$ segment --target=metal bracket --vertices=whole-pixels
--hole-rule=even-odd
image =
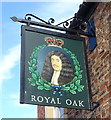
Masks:
[[[91,102],[91,111],[92,111],[100,106],[101,105],[97,102]]]
[[[29,26],[32,25],[43,27],[57,30],[64,31],[67,33],[76,35],[80,34],[78,35],[82,35],[90,37],[94,37],[94,35],[87,33],[89,32],[85,32],[81,29],[77,29],[79,30],[73,28],[73,29],[68,27],[70,24],[72,19],[76,18],[74,17],[70,18],[66,20],[65,21],[60,23],[56,25],[52,25],[53,22],[54,24],[55,20],[52,18],[50,18],[47,23],[45,20],[44,20],[32,14],[26,14],[25,17],[25,19],[20,19],[14,16],[15,17],[11,17],[11,18],[14,22],[18,22],[25,23]],[[41,22],[32,21],[31,18],[32,17],[40,21],[41,21]],[[58,26],[60,25],[63,25],[63,27]],[[43,23],[41,23],[42,21]]]
[[[48,24],[52,25],[55,21],[55,19],[54,18],[50,18],[48,21],[48,22],[32,14],[26,14],[25,16],[25,20],[31,20],[31,18],[34,18],[46,24]],[[70,25],[71,19],[72,21],[74,17],[70,18],[66,20],[65,21],[60,23],[54,26],[64,25],[62,26],[65,28],[66,28]]]
[[[44,20],[32,14],[26,14],[25,16],[25,20],[30,20],[31,22],[31,17],[32,17],[41,21],[47,24],[49,24],[49,22],[47,22]]]

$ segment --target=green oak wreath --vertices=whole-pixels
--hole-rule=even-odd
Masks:
[[[84,85],[81,85],[80,83],[82,79],[82,72],[84,72],[80,69],[80,65],[78,61],[76,56],[69,50],[65,48],[63,48],[66,52],[67,53],[70,55],[73,61],[73,63],[75,67],[75,73],[74,71],[75,76],[71,82],[67,84],[59,86],[55,85],[53,85],[49,82],[48,82],[41,77],[40,74],[37,69],[37,65],[38,61],[37,56],[38,58],[38,52],[42,49],[46,47],[46,45],[42,45],[34,48],[32,53],[30,57],[30,61],[28,61],[29,69],[28,67],[29,73],[31,77],[29,78],[28,79],[31,85],[36,87],[39,90],[49,90],[53,92],[51,93],[55,94],[57,91],[60,95],[61,97],[63,93],[66,92],[70,92],[71,94],[75,94],[78,92],[76,91],[81,92],[84,90]]]

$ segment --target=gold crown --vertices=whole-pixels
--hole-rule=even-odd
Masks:
[[[45,40],[48,45],[54,45],[59,47],[63,47],[62,46],[64,43],[64,41],[60,39],[56,39],[55,37],[45,37]]]

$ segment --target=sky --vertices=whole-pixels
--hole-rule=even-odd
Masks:
[[[79,7],[79,6],[82,2],[82,0],[54,0],[52,3],[51,0],[43,1],[45,0],[38,1],[32,0],[32,2],[31,2],[24,0],[17,0],[19,1],[13,0],[2,0],[0,3],[0,19],[0,27],[1,25],[0,29],[0,98],[1,96],[0,103],[0,119],[3,118],[37,118],[37,106],[35,105],[20,104],[19,102],[20,96],[20,61],[21,41],[21,23],[14,22],[9,18],[15,16],[19,18],[23,18],[24,20],[24,16],[28,13],[34,14],[35,15],[47,21],[52,17],[56,20],[56,24],[57,24],[69,18],[74,16],[74,14],[78,11]]]

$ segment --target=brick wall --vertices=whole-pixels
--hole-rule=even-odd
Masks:
[[[37,106],[38,108],[38,112],[37,110],[38,114],[37,118],[39,118],[44,119],[45,117],[45,107],[43,106]]]
[[[95,12],[92,17],[94,17],[95,25],[96,29],[97,45],[96,49],[91,53],[88,53],[88,61],[90,76],[91,83],[92,97],[93,101],[99,102],[100,104],[100,106],[96,109],[95,110],[90,112],[91,111],[82,110],[68,109],[68,114],[69,118],[109,118],[110,120],[111,116],[111,2],[109,3],[99,3],[99,4]]]
[[[72,109],[68,109],[68,118],[107,118],[111,119],[111,2],[109,3],[99,3],[99,4],[95,12],[92,17],[94,17],[95,25],[96,29],[97,45],[97,46],[93,52],[91,53],[88,52],[88,63],[90,75],[91,84],[92,96],[93,101],[101,103],[100,104],[100,106],[92,111],[80,110]],[[43,106],[38,106],[38,118],[45,118],[45,110]]]

